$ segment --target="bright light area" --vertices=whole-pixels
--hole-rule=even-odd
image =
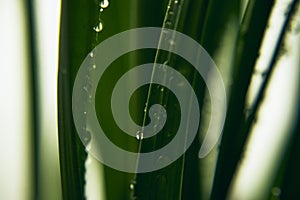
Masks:
[[[19,0],[1,0],[0,13],[0,25],[1,29],[0,36],[0,83],[1,87],[0,106],[0,157],[1,161],[0,168],[0,199],[14,200],[23,199],[32,199],[31,186],[32,186],[30,170],[30,145],[29,136],[31,135],[30,128],[29,98],[28,69],[29,71],[26,49],[27,51],[26,40],[25,14],[22,5]]]
[[[15,0],[1,0],[0,15],[0,24],[1,28],[0,39],[0,84],[2,87],[0,102],[0,126],[1,124],[0,157],[1,161],[0,168],[0,199],[16,200],[21,199],[33,199],[35,195],[36,198],[46,200],[57,200],[61,199],[61,191],[58,156],[57,123],[57,81],[58,59],[58,47],[60,12],[60,0],[48,1],[36,1],[35,7],[36,31],[37,35],[36,39],[38,56],[38,63],[37,67],[39,77],[38,81],[39,105],[39,128],[38,133],[39,155],[39,190],[37,194],[34,194],[32,169],[33,163],[33,130],[31,126],[33,114],[30,107],[33,93],[29,84],[32,77],[30,73],[29,59],[30,57],[28,44],[29,38],[28,31],[29,31],[27,11],[25,5],[26,2]]]
[[[260,199],[268,197],[265,191],[271,192],[272,184],[285,152],[288,143],[290,139],[291,128],[297,123],[293,118],[295,116],[296,106],[299,106],[297,100],[299,94],[300,52],[300,36],[298,28],[295,26],[300,26],[299,8],[297,22],[293,24],[292,31],[285,39],[285,52],[280,58],[275,67],[274,72],[266,92],[262,107],[258,115],[257,121],[252,131],[251,136],[247,145],[246,152],[240,168],[235,178],[230,199]],[[256,66],[256,70],[259,72],[266,70],[265,66],[268,66],[271,54],[270,49],[274,48],[283,20],[284,13],[290,1],[277,1],[275,9],[272,14],[271,21],[261,53],[261,56]],[[259,84],[261,83],[261,74],[257,74],[252,81],[252,90],[249,99],[252,102]],[[276,189],[276,193],[280,193],[280,189]]]
[[[35,13],[37,38],[38,66],[38,85],[40,105],[39,114],[40,118],[39,143],[40,148],[39,163],[40,172],[39,176],[40,192],[39,199],[48,200],[58,200],[62,198],[61,194],[60,175],[59,171],[58,150],[57,115],[57,82],[58,60],[59,31],[60,13],[60,0],[43,1],[37,0],[35,2]]]
[[[85,170],[86,168],[85,179],[86,183],[84,187],[86,199],[91,200],[102,200],[106,199],[105,196],[105,186],[103,182],[104,182],[103,165],[97,160],[90,155],[88,154],[87,158],[85,162]]]

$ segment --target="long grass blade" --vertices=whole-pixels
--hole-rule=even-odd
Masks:
[[[227,117],[220,146],[217,164],[211,197],[211,199],[221,199],[227,196],[228,189],[237,165],[240,159],[248,133],[240,134],[241,125],[245,123],[244,109],[246,93],[248,88],[260,46],[270,13],[271,9],[273,5],[273,1],[260,1],[250,0],[248,4],[244,18],[241,27],[237,47],[237,52],[234,67],[234,85],[233,85],[229,103]]]
[[[40,190],[39,187],[39,169],[38,165],[39,161],[39,143],[38,145],[39,138],[39,134],[38,134],[40,118],[39,115],[39,101],[38,96],[39,98],[38,87],[38,80],[37,57],[37,52],[36,50],[37,46],[35,41],[36,35],[36,30],[34,16],[34,5],[32,0],[27,0],[25,4],[27,13],[28,21],[28,34],[29,38],[28,40],[29,52],[30,58],[29,56],[30,67],[29,72],[30,70],[30,85],[32,93],[30,97],[31,99],[31,103],[30,108],[32,108],[32,118],[30,121],[32,124],[32,133],[31,137],[32,145],[32,149],[31,149],[33,157],[32,163],[32,171],[33,189],[34,199],[38,199]]]

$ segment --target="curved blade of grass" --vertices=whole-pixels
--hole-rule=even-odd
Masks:
[[[39,136],[38,132],[39,128],[39,105],[38,96],[39,98],[38,89],[38,82],[37,73],[38,75],[37,66],[37,55],[36,48],[37,48],[35,40],[36,35],[35,30],[34,11],[33,0],[27,0],[25,4],[26,8],[25,10],[28,18],[28,31],[29,39],[28,37],[29,55],[30,55],[29,60],[31,69],[29,69],[30,73],[30,78],[31,82],[30,85],[32,93],[30,96],[31,100],[31,105],[29,106],[32,110],[32,119],[29,120],[32,124],[32,134],[30,138],[32,142],[32,153],[33,157],[31,169],[32,169],[33,191],[34,196],[33,197],[34,199],[38,199],[40,189],[39,188],[39,176],[38,178],[39,170],[38,164],[39,162],[39,148],[38,146]]]
[[[271,0],[266,1],[250,0],[247,7],[244,19],[241,26],[237,47],[237,52],[234,64],[234,82],[230,98],[228,111],[221,142],[219,152],[213,187],[211,195],[211,199],[221,199],[227,196],[228,189],[237,165],[240,159],[248,133],[239,134],[240,129],[245,120],[244,113],[245,98],[250,81],[254,66],[259,50],[267,22],[273,3]]]
[[[199,175],[197,154],[199,147],[199,141],[196,141],[191,147],[186,154],[166,168],[155,172],[144,174],[139,174],[136,179],[135,197],[143,199],[183,199],[200,198],[200,180]],[[204,22],[204,18],[206,9],[207,1],[194,1],[187,0],[183,1],[170,1],[168,11],[167,9],[163,27],[178,30],[192,37],[197,41],[200,36]],[[195,73],[193,69],[189,69],[187,65],[168,52],[158,51],[156,55],[155,63],[163,63],[168,62],[168,65],[175,68],[183,74],[193,83]],[[155,93],[155,89],[154,86],[150,85],[148,96],[148,101],[147,105],[149,106],[154,99],[158,98],[159,103],[166,106],[167,109],[172,109],[173,104],[177,102],[171,99],[169,90],[159,94]],[[171,133],[176,133],[176,128],[173,124],[167,128],[166,132],[159,133],[166,136],[162,138],[158,138],[154,137],[155,143],[150,147],[142,143],[142,148],[144,149],[148,148],[152,150],[159,148],[159,145],[167,143]],[[142,192],[144,188],[151,188],[151,190]],[[181,7],[179,11],[177,6],[181,4]],[[168,15],[172,12],[172,16]],[[168,117],[168,120],[173,120]]]
[[[257,114],[260,104],[261,103],[264,96],[265,91],[271,76],[274,68],[277,61],[280,56],[280,52],[283,47],[282,48],[283,42],[283,40],[287,32],[288,28],[288,26],[291,26],[291,19],[296,12],[295,12],[299,3],[299,0],[294,0],[290,6],[290,10],[289,10],[282,28],[278,39],[277,42],[273,55],[269,65],[264,75],[265,76],[263,81],[259,89],[258,95],[256,97],[252,106],[251,111],[248,116],[246,120],[245,131],[243,132],[249,132],[250,129],[256,114]]]
[[[299,105],[295,105],[295,113],[294,120],[296,124],[290,138],[288,137],[287,146],[283,151],[285,152],[283,160],[280,164],[280,168],[278,171],[277,176],[274,182],[272,191],[269,198],[278,198],[287,199],[300,198],[300,193],[297,186],[299,185],[300,175],[299,171],[300,163],[298,158],[300,151],[299,145],[300,137],[300,122],[299,124],[300,116],[300,109]],[[285,41],[286,42],[287,37],[297,39],[294,41],[298,42],[300,37],[299,32],[300,19],[299,16],[300,9],[299,5],[299,1],[295,2],[291,6],[291,11],[294,5],[294,10],[287,15],[293,15],[289,23],[286,27]],[[278,57],[283,56],[297,56],[297,53],[290,52],[290,49],[285,49],[282,56],[280,49],[278,53]],[[296,102],[299,102],[300,98],[300,94],[299,92],[300,86],[298,81],[296,93],[297,98]],[[296,66],[300,67],[299,56],[294,63]],[[295,40],[290,39],[290,42],[289,46],[297,43],[291,43]],[[284,42],[281,48],[286,48]],[[298,52],[299,54],[300,43],[296,48],[298,47]],[[299,78],[299,72],[298,74],[298,80]],[[292,104],[288,106],[293,106]]]
[[[148,173],[138,174],[134,181],[136,185],[134,191],[134,198],[141,199],[181,199],[183,163],[185,158],[180,158],[169,166],[160,170]],[[169,0],[163,23],[163,28],[167,28],[177,30],[182,29],[182,22],[187,10],[188,1],[180,0],[179,1]],[[172,100],[169,101],[169,92],[165,92],[161,93],[157,93],[156,90],[158,89],[155,85],[150,83],[146,104],[146,112],[153,103],[158,101],[159,104],[164,105],[168,108],[167,104],[174,104]],[[176,133],[173,125],[164,128],[163,137],[158,138],[157,136],[153,136],[153,144],[148,145],[143,141],[140,142],[140,152],[146,149],[152,151],[162,144],[169,140],[171,134]],[[157,50],[154,63],[164,63],[173,67],[174,63],[174,59],[171,59],[172,56],[170,52],[166,52]],[[152,78],[156,75],[155,70],[158,66],[155,64],[153,68]],[[146,123],[147,112],[144,113],[143,125],[147,124]],[[164,41],[163,35],[162,33],[160,41]]]
[[[224,30],[228,30],[228,25],[231,20],[235,21],[236,24],[234,32],[238,33],[239,9],[239,1],[235,1],[234,6],[229,6],[229,1],[218,2],[216,1],[209,3],[206,1],[185,1],[186,6],[183,7],[183,12],[179,20],[178,26],[168,28],[179,30],[191,36],[199,41],[203,34],[207,34],[203,39],[206,43],[207,48],[210,48],[211,54],[220,49],[219,41],[224,39],[224,35],[228,36],[229,34],[224,34]],[[163,199],[182,199],[200,198],[201,194],[200,184],[195,177],[199,176],[197,152],[199,148],[199,141],[196,141],[191,147],[189,151],[180,159],[165,169],[155,173],[143,174],[137,176],[136,187],[137,197],[143,199],[150,199],[154,197],[149,194],[150,192],[143,194],[139,193],[140,187],[148,187],[152,188],[151,193],[155,195],[161,191],[160,196],[155,196],[156,198]],[[194,87],[203,92],[204,84],[202,87],[196,86],[197,83],[196,79],[199,79],[193,70],[187,70],[188,68],[184,65],[175,63],[175,66],[179,68],[177,70],[186,75]],[[163,176],[167,183],[154,180],[153,179],[156,175]],[[165,93],[161,96],[163,100],[161,101],[163,105],[168,100],[168,95]],[[232,54],[228,59],[230,63],[235,51],[233,47],[230,51]],[[156,58],[160,60],[163,54],[159,51]],[[221,52],[225,53],[225,49],[224,49],[218,53],[220,58],[222,54]],[[207,12],[207,8],[209,4],[210,12],[208,16]],[[237,38],[234,34],[229,36],[233,38]],[[180,190],[184,190],[181,196],[180,194]],[[209,23],[204,21],[209,18]],[[190,21],[195,26],[190,26]],[[206,28],[204,32],[203,28],[204,24]],[[157,143],[161,143],[164,141],[157,141]],[[190,8],[187,13],[186,8]],[[179,176],[178,178],[174,178],[174,176]],[[150,91],[150,95],[154,95]],[[220,19],[216,21],[213,19]],[[184,28],[182,30],[182,23]]]
[[[299,38],[296,34],[297,21],[295,20],[298,15],[295,12],[290,20],[288,16],[292,6],[292,1],[277,1],[273,9],[269,22],[269,26],[265,34],[263,43],[260,51],[261,55],[256,64],[250,87],[249,95],[253,93],[256,85],[260,87],[268,82],[265,90],[256,89],[260,91],[257,96],[262,95],[263,97],[253,99],[248,97],[247,103],[255,101],[251,104],[257,104],[257,99],[262,99],[257,111],[253,111],[250,107],[248,112],[256,112],[254,119],[251,116],[246,118],[247,122],[243,126],[241,133],[250,131],[250,135],[243,153],[243,157],[235,174],[231,187],[229,199],[267,199],[271,191],[274,195],[271,199],[277,199],[280,191],[280,183],[272,188],[272,186],[280,165],[284,162],[286,154],[285,153],[292,135],[292,129],[298,121],[295,110],[298,106],[299,72],[299,46]],[[267,75],[265,80],[266,72],[271,68],[271,76]],[[284,31],[284,40],[278,39]],[[287,20],[289,21],[289,26],[285,27]],[[250,125],[248,124],[250,120],[254,120]],[[275,51],[280,49],[278,55]],[[276,63],[270,61],[276,59]],[[263,61],[267,64],[262,65]],[[276,65],[271,67],[270,64]]]
[[[227,94],[229,93],[232,79],[233,62],[236,52],[236,46],[237,38],[240,26],[240,17],[241,13],[240,9],[241,5],[241,1],[237,0],[232,1],[210,1],[207,3],[207,7],[204,24],[199,39],[200,43],[210,55],[218,67],[222,76],[225,86]],[[217,145],[210,154],[206,158],[199,160],[199,168],[201,172],[201,188],[202,192],[201,197],[204,199],[209,199],[215,170],[215,166],[217,154]],[[202,111],[201,115],[202,119],[200,127],[200,142],[205,136],[207,127],[208,127],[210,116],[210,109],[211,105],[209,100],[210,98],[209,94],[204,91],[206,86],[202,86],[203,98],[199,100],[203,102]]]
[[[157,22],[160,22],[161,18],[162,1],[153,2],[132,0],[130,1],[110,2],[109,6],[101,15],[101,19],[104,23],[104,30],[99,34],[92,28],[99,23],[99,8],[98,1],[78,1],[62,0],[62,17],[60,46],[58,87],[59,140],[63,195],[64,199],[84,199],[86,191],[84,191],[85,185],[85,170],[86,152],[78,136],[73,123],[71,104],[72,88],[79,66],[87,54],[100,42],[113,35],[125,30],[142,26],[158,26]],[[105,185],[106,195],[106,199],[131,199],[131,186],[130,181],[133,175],[115,170],[108,167],[104,166]],[[139,59],[144,57],[129,56],[121,60],[121,65],[125,69],[115,70],[107,79],[114,79],[136,62]],[[116,142],[123,147],[133,146],[138,142],[117,137]],[[120,132],[114,125],[112,121],[105,121],[110,130],[109,135]],[[97,100],[96,109],[99,115],[99,106],[109,107],[104,100]],[[100,118],[104,120],[110,117],[109,113],[104,113],[105,117]],[[104,89],[108,92],[106,89],[111,89],[112,85],[107,84]],[[147,191],[149,188],[143,188],[142,191]],[[139,104],[139,99],[133,103]],[[152,16],[154,10],[157,14]],[[146,59],[149,59],[147,54]]]

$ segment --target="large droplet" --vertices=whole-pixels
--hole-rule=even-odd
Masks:
[[[89,130],[85,130],[83,136],[82,141],[86,147],[86,151],[88,152],[91,148],[91,143],[90,145],[92,136],[90,131]]]
[[[137,131],[136,135],[136,139],[139,140],[143,140],[144,136],[143,137],[143,132],[139,131]]]
[[[101,8],[107,8],[109,5],[109,1],[107,0],[103,0],[103,2],[102,0],[100,4]]]
[[[97,26],[93,28],[97,33],[102,31],[103,29],[103,22],[102,24],[101,20]]]

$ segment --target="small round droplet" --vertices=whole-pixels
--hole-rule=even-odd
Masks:
[[[139,140],[143,140],[143,132],[139,131],[137,131],[136,135],[136,139]]]
[[[91,148],[91,143],[89,142],[86,146],[85,151],[88,152],[90,151],[92,147]]]
[[[185,85],[185,82],[181,81],[182,82],[178,82],[177,85],[177,86],[182,87],[186,86]]]
[[[157,164],[161,163],[165,164],[170,162],[170,161],[169,157],[165,156],[159,156],[157,160]]]
[[[165,25],[168,27],[171,27],[172,25],[171,21],[166,21]]]
[[[102,0],[100,4],[101,8],[107,8],[109,5],[109,1],[107,0],[103,0],[103,2]]]
[[[94,63],[92,67],[94,69],[96,69],[96,65]]]
[[[131,180],[129,185],[129,189],[133,191],[135,189],[136,181],[137,180],[132,179],[134,180]],[[132,198],[134,197],[134,194],[131,199],[135,199],[136,198]]]
[[[162,92],[164,92],[164,88],[163,87],[159,90]]]
[[[180,2],[177,0],[175,0],[174,3],[177,4]]]
[[[83,136],[82,134],[83,138],[83,141],[81,141],[85,144],[86,148],[86,151],[89,151],[91,148],[91,141],[92,135],[91,137],[91,132],[87,130],[85,130]]]
[[[100,8],[100,12],[103,12],[104,9],[102,8]]]
[[[134,184],[131,183],[129,187],[130,187],[130,190],[134,190]]]
[[[82,88],[88,93],[91,91],[92,87],[93,86],[89,83],[88,83]]]
[[[173,40],[169,40],[169,44],[171,45],[175,45],[175,41]]]
[[[156,123],[153,127],[153,130],[156,131],[158,127],[158,125]]]
[[[92,51],[89,55],[91,58],[95,55],[93,53]]]
[[[100,21],[99,25],[93,28],[97,33],[102,31],[103,29],[103,23],[101,22]]]
[[[88,112],[84,111],[84,115],[88,114],[86,113]]]

